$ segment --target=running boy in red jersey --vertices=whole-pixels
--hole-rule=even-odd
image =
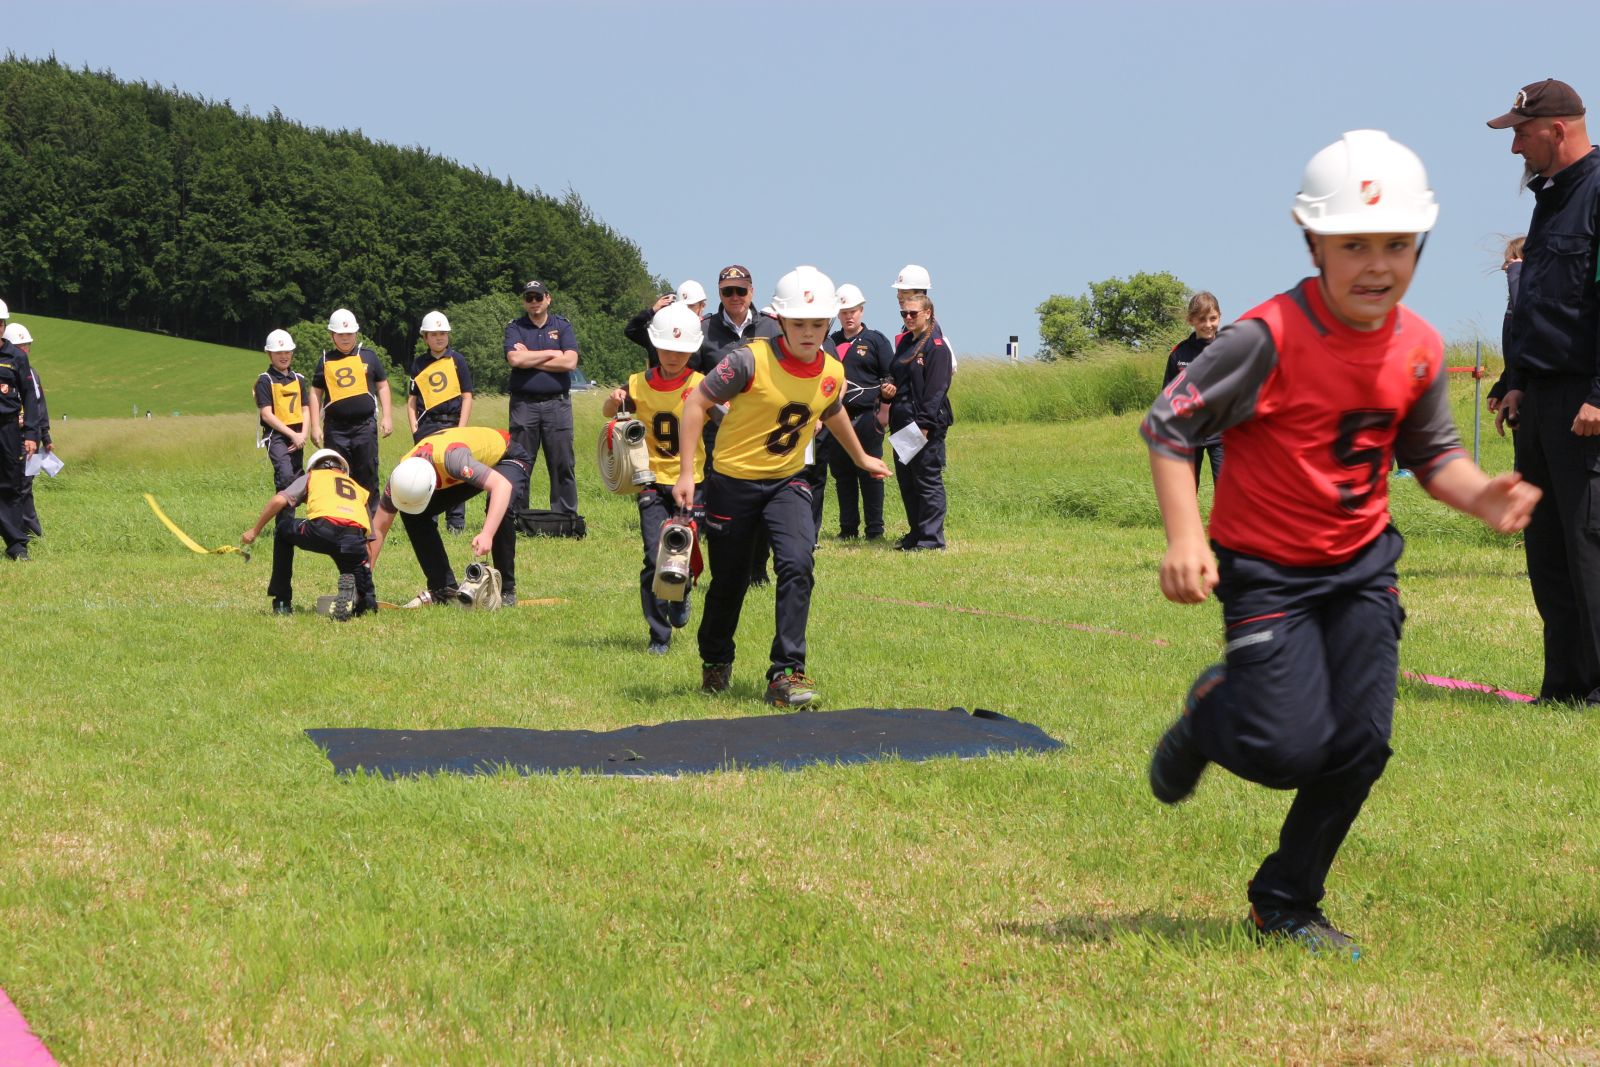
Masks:
[[[656,656],[668,653],[673,629],[687,625],[692,607],[688,593],[681,601],[667,602],[655,596],[656,561],[662,526],[672,515],[674,504],[670,491],[680,472],[681,421],[685,402],[705,377],[687,364],[704,341],[700,317],[687,305],[680,302],[663,305],[650,320],[647,336],[659,365],[630,376],[625,386],[611,392],[602,407],[608,419],[624,408],[635,413],[646,429],[646,444],[655,484],[643,486],[637,497],[645,560],[640,575],[640,597],[649,635],[648,652]],[[704,476],[704,443],[693,454],[693,478],[697,495]]]
[[[799,708],[817,701],[816,687],[806,675],[806,632],[812,587],[816,525],[811,512],[811,488],[804,476],[804,454],[820,418],[859,468],[880,480],[888,473],[883,461],[862,451],[842,402],[846,377],[841,363],[822,348],[838,305],[834,283],[814,267],[802,266],[779,279],[772,302],[783,332],[774,340],[751,339],[722,358],[685,402],[680,435],[680,472],[672,494],[679,508],[692,508],[695,494],[695,458],[709,409],[720,402],[729,406],[718,433],[714,469],[706,475],[704,496],[711,579],[698,636],[702,661],[702,691],[715,694],[729,688],[735,649],[734,636],[750,578],[750,565],[759,531],[769,534],[776,567],[776,632],[772,645],[765,702],[781,707]]]
[[[1465,456],[1449,410],[1441,340],[1428,324],[1400,304],[1438,210],[1419,157],[1380,131],[1350,132],[1309,161],[1294,210],[1319,275],[1249,311],[1167,386],[1141,425],[1169,546],[1159,570],[1162,594],[1177,603],[1199,603],[1215,588],[1224,608],[1226,662],[1204,670],[1151,758],[1149,777],[1156,798],[1171,805],[1191,795],[1209,761],[1266,787],[1297,790],[1273,852],[1249,882],[1250,915],[1256,935],[1356,957],[1360,949],[1321,912],[1327,872],[1388,757],[1402,620],[1395,567],[1404,544],[1387,511],[1387,475],[1395,454],[1434,498],[1505,534],[1525,527],[1540,492],[1512,472],[1490,479]],[[1191,457],[1210,434],[1223,432],[1226,455],[1211,516],[1210,547],[1198,513]]]

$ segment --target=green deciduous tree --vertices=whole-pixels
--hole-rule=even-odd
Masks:
[[[1075,297],[1052,295],[1035,309],[1040,316],[1041,358],[1048,360],[1081,356],[1095,341],[1135,348],[1157,347],[1170,343],[1183,331],[1189,288],[1169,272],[1150,273],[1138,272],[1124,279],[1114,277],[1090,284],[1089,295]]]

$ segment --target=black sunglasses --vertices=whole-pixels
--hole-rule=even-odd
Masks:
[[[925,312],[921,309],[913,309],[909,310],[902,310],[900,314],[902,318],[915,319],[922,315]]]
[[[523,302],[528,303],[532,303],[541,302],[548,298],[548,294],[534,293],[530,293],[523,296]]]
[[[731,287],[724,287],[720,289],[720,295],[724,297],[747,296],[750,290],[746,287]]]

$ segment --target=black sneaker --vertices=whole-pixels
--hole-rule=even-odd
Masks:
[[[715,694],[725,692],[730,688],[731,680],[732,663],[715,664],[711,663],[703,663],[702,674],[701,692],[708,694]]]
[[[1360,946],[1348,935],[1334,927],[1320,909],[1303,910],[1293,909],[1259,909],[1252,904],[1249,918],[1254,935],[1261,943],[1286,942],[1298,944],[1312,954],[1326,954],[1358,960],[1361,954]]]
[[[30,557],[27,546],[25,542],[19,542],[7,550],[7,554],[9,558],[16,562],[26,562],[30,561]]]
[[[804,673],[792,669],[787,669],[771,678],[764,699],[766,704],[786,708],[803,708],[813,704],[820,698],[815,685]]]
[[[1179,803],[1193,793],[1209,761],[1199,750],[1193,739],[1192,714],[1199,700],[1226,677],[1225,664],[1214,664],[1201,673],[1191,687],[1185,699],[1182,713],[1161,738],[1153,751],[1149,767],[1149,780],[1152,793],[1161,802],[1169,805]]]
[[[274,599],[272,603],[272,613],[276,615],[289,616],[293,614],[292,602],[286,600]]]
[[[682,629],[689,623],[691,615],[691,601],[686,597],[679,601],[668,601],[666,614],[670,625],[676,629]]]
[[[653,641],[648,644],[647,651],[649,655],[662,656],[669,654],[670,649],[668,642],[659,642]]]
[[[356,601],[356,579],[353,573],[339,575],[337,594],[330,611],[330,617],[336,621],[347,621],[352,618]]]
[[[512,608],[517,606],[517,597],[515,591],[507,592],[503,591],[501,597],[501,607]]]

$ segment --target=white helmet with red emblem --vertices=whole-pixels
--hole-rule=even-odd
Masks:
[[[1414,152],[1377,129],[1346,132],[1341,139],[1318,152],[1307,165],[1292,213],[1297,222],[1309,232],[1327,235],[1355,234],[1424,233],[1433,228],[1439,212],[1423,163]]]
[[[695,352],[700,348],[703,340],[703,333],[700,319],[687,304],[680,301],[668,305],[653,315],[648,330],[649,339],[656,349],[674,352]]]
[[[800,266],[779,279],[775,288],[771,305],[776,316],[781,319],[833,319],[839,305],[834,284],[830,278],[812,266]]]

